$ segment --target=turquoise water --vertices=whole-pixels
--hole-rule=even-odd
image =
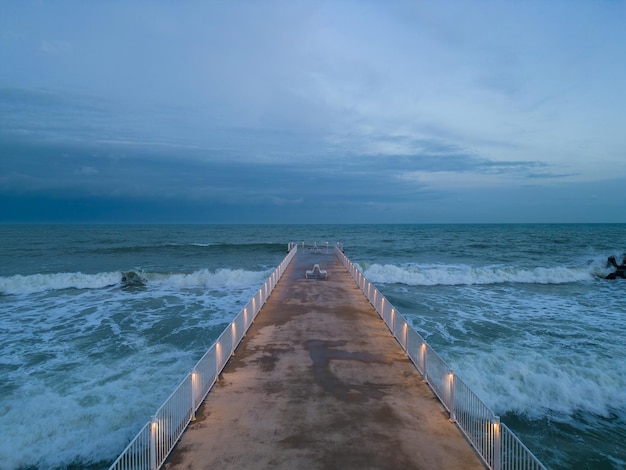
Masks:
[[[626,348],[622,345],[626,334],[625,280],[605,281],[607,256],[621,257],[626,247],[626,225],[291,225],[173,226],[0,226],[0,371],[4,379],[0,384],[0,469],[86,467],[107,468],[284,257],[288,241],[322,245],[342,241],[347,255],[415,327],[460,376],[551,469],[626,469]]]

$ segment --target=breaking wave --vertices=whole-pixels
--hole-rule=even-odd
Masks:
[[[245,287],[263,282],[271,271],[251,271],[240,269],[218,269],[214,271],[202,269],[189,273],[167,273],[145,272],[141,270],[107,272],[92,274],[86,274],[82,272],[23,275],[0,277],[0,294],[9,295],[24,295],[50,291],[69,289],[101,289],[119,285],[124,287],[154,285],[172,288],[222,288]]]
[[[598,276],[591,267],[563,267],[565,266],[525,268],[513,266],[481,266],[430,264],[414,264],[402,266],[387,264],[372,264],[363,270],[366,277],[374,283],[388,283],[431,286],[438,285],[467,285],[509,283],[548,284],[557,284],[590,280]]]
[[[562,421],[569,421],[578,411],[606,417],[614,413],[624,413],[626,409],[626,401],[624,393],[626,389],[626,373],[619,368],[620,358],[591,356],[588,360],[583,353],[574,353],[572,358],[563,357],[553,358],[545,351],[530,351],[516,347],[498,349],[498,351],[475,351],[466,358],[459,358],[459,363],[455,364],[472,388],[498,414],[511,412],[535,419],[540,419],[546,416]],[[606,374],[603,370],[614,370],[615,374]],[[601,361],[600,367],[596,361]]]

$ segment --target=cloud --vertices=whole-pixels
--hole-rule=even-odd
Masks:
[[[7,193],[16,193],[18,194],[26,192],[37,191],[41,189],[43,185],[41,179],[27,174],[16,172],[10,172],[5,174],[0,175],[0,191]]]
[[[77,175],[87,176],[94,175],[98,174],[99,172],[96,168],[88,166],[81,166],[81,167],[76,170],[75,170],[74,174]]]
[[[300,205],[304,202],[303,198],[289,199],[282,198],[278,197],[273,197],[272,199],[272,203],[277,206],[296,205]]]
[[[562,199],[578,200],[577,188],[595,185],[595,195],[603,183],[626,177],[624,114],[626,63],[619,60],[626,33],[619,20],[626,12],[622,3],[561,4],[533,2],[515,6],[486,1],[466,5],[358,2],[304,2],[222,3],[193,1],[178,5],[127,2],[69,3],[62,10],[46,3],[26,1],[8,5],[0,19],[0,62],[13,65],[0,72],[0,198],[28,194],[32,199],[70,197],[79,200],[126,204],[125,214],[142,201],[165,207],[183,206],[202,210],[248,221],[269,213],[278,220],[300,220],[304,212],[321,220],[349,214],[356,219],[437,220],[459,217],[458,200],[466,201],[474,214],[487,214],[490,198],[501,202],[493,220],[510,217],[503,205],[526,204],[532,187],[543,194],[547,212],[552,191]]]

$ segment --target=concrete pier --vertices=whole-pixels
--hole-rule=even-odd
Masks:
[[[296,255],[202,406],[165,464],[167,469],[485,469],[483,464],[425,383],[344,267],[333,253],[312,253],[305,250]],[[304,273],[315,264],[328,271],[328,279],[306,279]]]

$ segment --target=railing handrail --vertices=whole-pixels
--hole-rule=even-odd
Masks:
[[[158,410],[153,417],[139,432],[110,467],[109,470],[155,470],[161,467],[189,424],[195,417],[195,413],[211,389],[237,346],[249,328],[291,261],[297,252],[298,245],[289,243],[288,254],[247,304],[223,331],[215,342],[184,378]]]
[[[459,378],[449,366],[411,326],[408,322],[383,295],[344,254],[342,246],[336,245],[335,253],[390,330],[392,334],[406,353],[420,374],[448,412],[451,420],[467,438],[485,464],[492,470],[514,469],[519,470],[546,470],[545,466],[538,459],[507,426],[500,422],[500,418]]]

